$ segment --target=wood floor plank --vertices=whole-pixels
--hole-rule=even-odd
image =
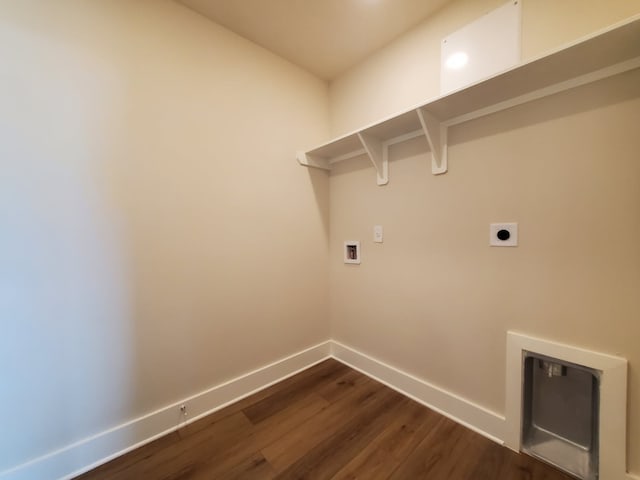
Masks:
[[[367,408],[359,410],[355,415],[334,434],[322,441],[274,478],[278,480],[328,480],[383,431],[395,413],[396,409],[401,409],[411,401],[407,398],[389,389],[382,389],[379,394],[371,398]]]
[[[413,451],[424,438],[434,427],[440,416],[434,412],[411,400],[407,406],[399,411],[396,417],[386,427],[380,435],[358,453],[332,477],[332,480],[380,480],[387,479],[392,473]]]
[[[428,478],[431,480],[449,480],[440,473],[442,460],[447,458],[447,454],[451,448],[451,444],[457,442],[463,432],[458,427],[456,423],[442,416],[436,423],[432,429],[408,457],[392,474],[389,478],[395,480],[402,480],[410,478]]]
[[[347,371],[333,381],[317,387],[314,391],[320,396],[329,402],[332,403],[343,397],[346,393],[359,387],[363,383],[370,379],[359,372],[348,368]]]
[[[351,418],[358,409],[365,409],[375,402],[385,387],[375,381],[369,380],[340,400],[335,402],[315,416],[307,421],[297,429],[278,439],[261,450],[263,454],[279,473],[283,471],[318,444],[333,434]]]
[[[277,473],[261,453],[257,452],[248,457],[238,464],[226,471],[216,473],[205,478],[219,480],[272,480]]]
[[[436,478],[451,479],[449,480],[460,479],[475,478],[476,474],[477,457],[484,452],[484,448],[490,440],[458,424],[455,425],[456,434],[452,435],[452,440],[449,444],[448,450],[434,470]]]
[[[244,463],[249,458],[261,449],[291,431],[296,429],[307,420],[314,417],[329,405],[325,400],[312,393],[309,397],[304,398],[264,420],[259,424],[254,426],[249,435],[220,449],[207,459],[192,475],[191,480],[206,480],[224,476],[226,471]]]

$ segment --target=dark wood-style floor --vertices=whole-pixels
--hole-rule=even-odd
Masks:
[[[128,479],[172,480],[185,479],[254,479],[259,480],[282,479],[507,480],[570,480],[568,476],[525,455],[519,455],[469,430],[334,360],[328,360],[299,374],[78,477],[82,480],[119,480]]]

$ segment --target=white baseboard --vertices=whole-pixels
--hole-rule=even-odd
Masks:
[[[67,480],[96,467],[116,457],[141,446],[241,399],[281,381],[330,357],[330,342],[327,341],[282,359],[224,383],[121,425],[8,470],[0,473],[0,479],[5,480],[62,479]],[[180,423],[179,407],[183,404],[187,405],[189,414],[188,421]]]
[[[331,356],[337,360],[375,379],[408,397],[486,437],[499,444],[503,444],[505,417],[473,403],[468,400],[373,358],[352,348],[335,341],[331,341]]]
[[[332,340],[331,344],[331,357],[413,399],[437,412],[502,445],[506,434],[506,418],[457,395],[384,363],[353,348]],[[626,473],[625,480],[640,480],[640,476],[630,473]]]
[[[367,355],[336,341],[330,340],[287,357],[146,415],[6,471],[0,473],[0,480],[60,479],[67,480],[81,474],[145,444],[287,378],[331,357],[409,397],[447,417],[500,444],[504,444],[505,426],[505,417]],[[178,423],[179,416],[178,412],[180,404],[187,404],[190,415],[187,422]],[[640,480],[638,476],[628,473],[625,480]]]

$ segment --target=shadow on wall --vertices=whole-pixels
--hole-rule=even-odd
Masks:
[[[330,217],[329,208],[328,189],[327,185],[329,180],[329,175],[326,171],[314,168],[309,168],[300,166],[300,168],[306,168],[308,171],[309,180],[313,188],[314,195],[316,200],[316,205],[321,217],[325,236],[327,239],[329,235],[329,221]]]
[[[5,66],[0,74],[0,296],[0,412],[0,473],[107,427],[129,410],[134,391],[130,373],[132,366],[132,298],[129,255],[122,220],[108,193],[103,170],[112,153],[106,148],[121,127],[124,97],[117,69],[94,51],[62,43],[63,35],[42,31],[39,25],[20,24],[18,14],[9,24],[0,20],[0,50]]]

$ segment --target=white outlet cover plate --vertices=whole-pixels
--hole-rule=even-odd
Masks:
[[[491,223],[490,226],[490,246],[510,247],[514,247],[518,245],[518,223]],[[510,235],[509,239],[505,240],[500,240],[497,235],[500,230],[505,230],[509,231]]]

